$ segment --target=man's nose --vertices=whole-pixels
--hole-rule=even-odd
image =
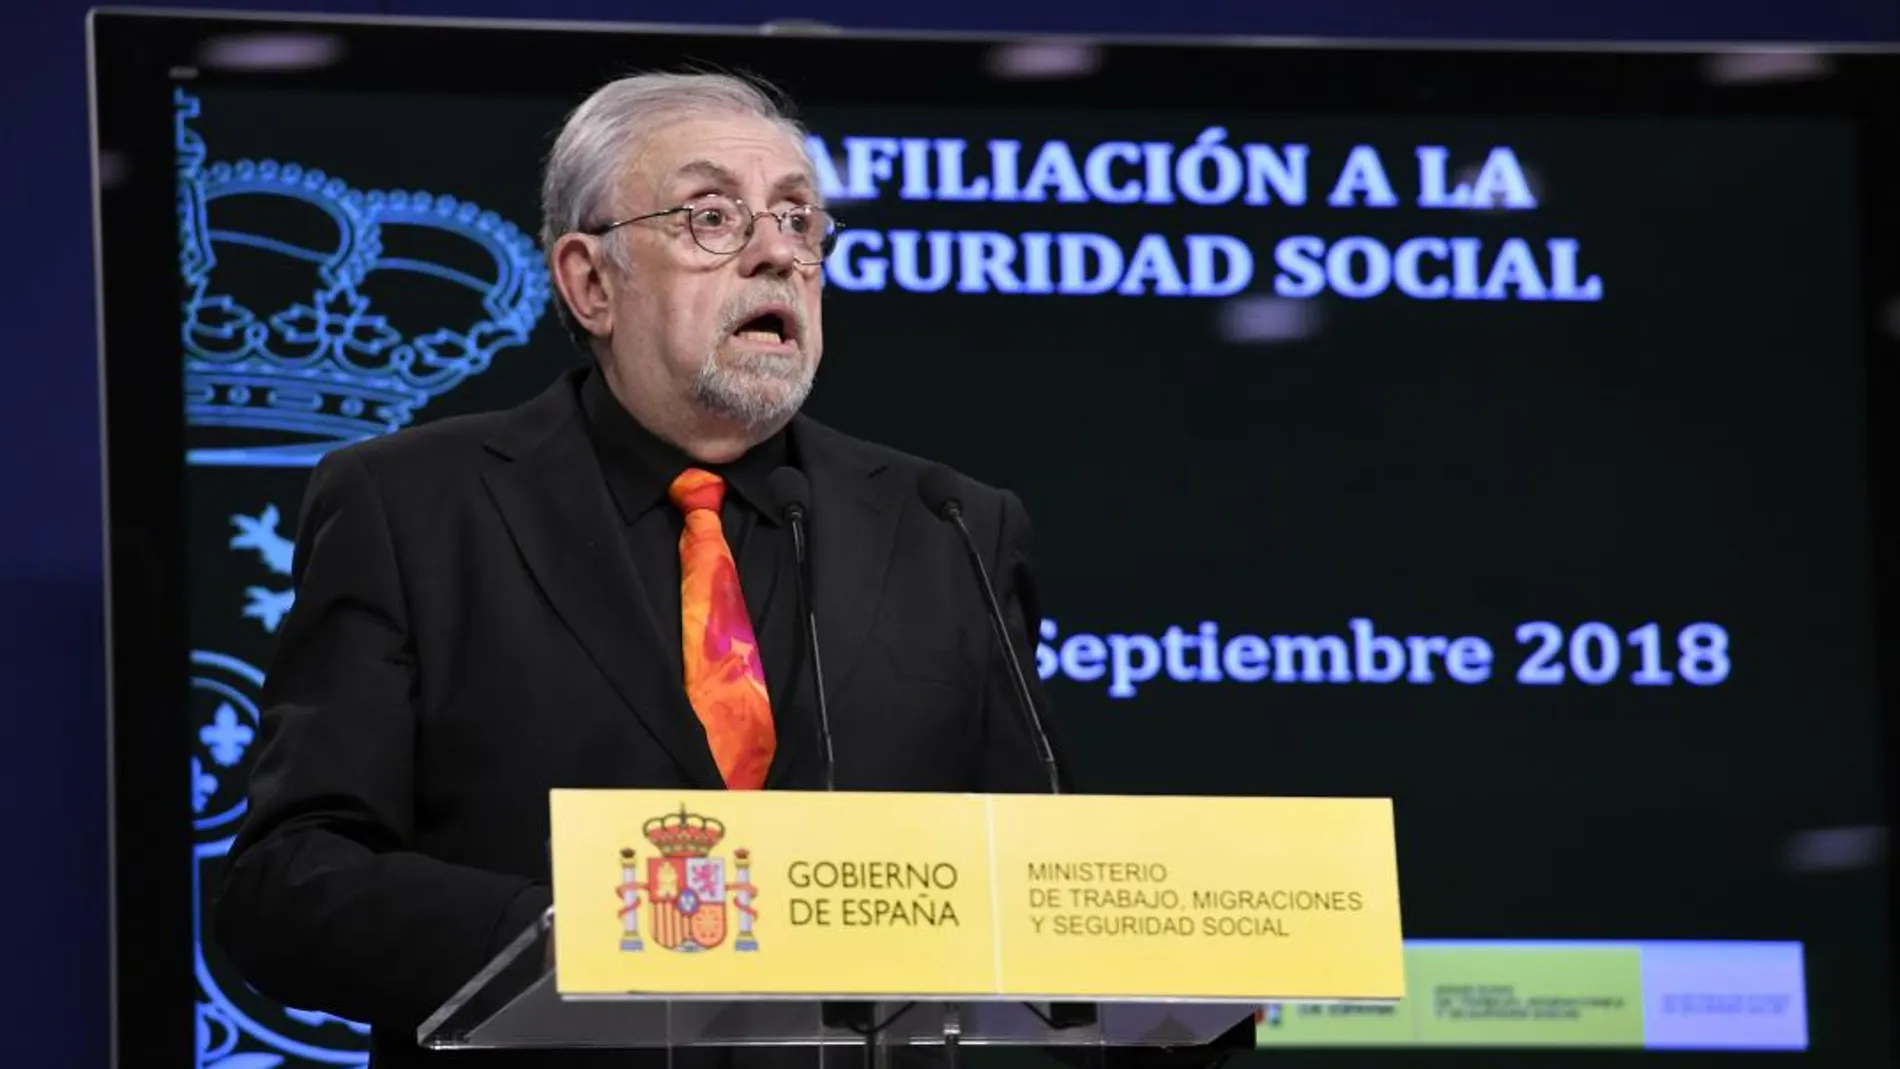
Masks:
[[[795,268],[802,249],[797,239],[787,231],[784,220],[769,213],[758,213],[753,220],[753,235],[744,252],[744,268],[748,274],[763,271],[786,273]]]

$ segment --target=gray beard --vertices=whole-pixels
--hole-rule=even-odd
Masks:
[[[762,357],[742,354],[722,363],[716,350],[707,357],[693,383],[691,397],[704,411],[736,423],[750,431],[775,430],[789,421],[799,410],[809,394],[813,380],[811,363],[801,358]]]

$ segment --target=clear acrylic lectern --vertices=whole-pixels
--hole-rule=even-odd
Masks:
[[[863,1048],[940,1047],[953,1065],[958,1046],[1101,1048],[1202,1048],[1251,1047],[1256,1002],[1100,1001],[1067,1005],[994,998],[911,998],[897,992],[872,1001],[859,994],[834,1000],[763,995],[749,999],[685,997],[660,992],[574,998],[559,995],[548,951],[554,916],[551,908],[418,1028],[420,1045],[440,1050],[853,1046]]]

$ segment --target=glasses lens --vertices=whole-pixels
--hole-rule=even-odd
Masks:
[[[687,212],[687,216],[692,235],[700,247],[717,254],[737,253],[747,242],[749,217],[736,201],[722,196],[709,196],[694,201]]]
[[[810,259],[821,259],[828,254],[834,243],[837,225],[833,217],[823,209],[812,207],[799,207],[791,210],[785,218],[785,226],[788,234],[796,239],[804,248],[806,256]]]

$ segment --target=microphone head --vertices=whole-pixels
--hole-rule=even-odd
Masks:
[[[802,472],[790,466],[782,466],[773,471],[768,478],[768,488],[781,515],[803,515],[809,511],[809,482]]]
[[[918,492],[929,511],[941,518],[946,518],[961,511],[961,503],[959,491],[959,479],[955,473],[943,465],[933,465],[923,473],[918,482]]]

